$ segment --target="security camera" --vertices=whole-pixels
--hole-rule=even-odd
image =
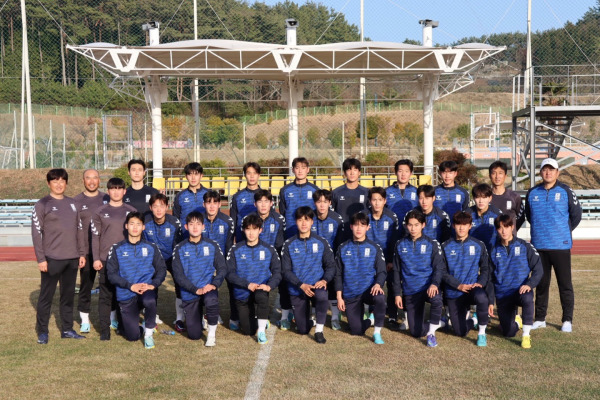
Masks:
[[[142,25],[142,27],[143,31],[147,31],[151,29],[158,28],[159,28],[160,24],[158,21],[151,21],[147,23]]]
[[[287,19],[285,20],[286,26],[286,28],[297,28],[298,26],[298,22],[296,19],[290,18],[292,19]]]

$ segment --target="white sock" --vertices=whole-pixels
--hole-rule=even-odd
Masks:
[[[382,327],[375,327],[374,330],[374,334],[380,334],[381,332]]]
[[[523,325],[522,330],[523,328],[523,336],[530,336],[530,332],[532,328],[532,325]]]
[[[331,313],[331,320],[338,320],[339,318],[339,310],[337,307],[337,300],[329,300],[330,307]]]
[[[112,312],[111,310],[110,317],[111,321],[117,320],[117,312],[118,311],[114,310]]]
[[[485,335],[486,333],[486,331],[487,325],[479,325],[479,335]]]
[[[430,322],[428,334],[426,335],[435,335],[436,330],[440,328],[441,324],[431,324]]]
[[[289,316],[290,310],[288,309],[282,309],[281,321],[282,320],[287,320]]]
[[[324,324],[316,324],[315,333],[323,332],[324,328]]]
[[[153,334],[154,328],[145,328],[145,337],[149,337],[153,336]]]
[[[176,320],[184,321],[184,314],[182,306],[182,300],[178,298],[176,298],[175,306],[176,308]]]
[[[258,319],[258,333],[263,332],[267,331],[266,330],[267,323],[267,319]]]
[[[90,322],[89,317],[89,313],[80,312],[81,323],[84,324],[89,324]]]
[[[211,337],[215,337],[216,333],[216,330],[218,325],[208,325],[208,336]]]

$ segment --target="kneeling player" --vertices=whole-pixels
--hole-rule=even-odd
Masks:
[[[274,247],[259,239],[263,224],[261,217],[255,214],[250,214],[242,221],[242,229],[245,236],[245,240],[235,244],[230,250],[227,257],[227,280],[234,285],[233,289],[240,320],[240,327],[243,334],[250,335],[257,331],[257,339],[259,344],[267,344],[266,330],[269,312],[269,292],[281,282],[281,262]],[[258,316],[258,324],[255,317]]]
[[[437,241],[423,234],[426,224],[426,216],[420,211],[415,209],[408,212],[405,217],[405,224],[408,235],[397,242],[394,248],[393,265],[393,283],[396,306],[401,309],[405,308],[409,324],[409,329],[412,336],[418,338],[427,335],[427,346],[432,347],[437,347],[436,331],[440,326],[443,302],[439,289],[443,274],[446,268],[440,245]],[[425,302],[431,303],[429,324],[426,324],[424,316]]]
[[[366,233],[369,228],[369,216],[359,211],[350,218],[350,227],[353,238],[340,245],[337,251],[337,265],[335,283],[339,311],[346,312],[346,314],[352,335],[363,335],[368,327],[374,324],[375,328],[373,337],[375,344],[384,344],[381,335],[381,329],[384,324],[386,305],[386,301],[382,287],[386,279],[386,265],[384,255],[380,246],[367,238]],[[363,304],[374,305],[374,319],[363,319]]]
[[[311,228],[313,224],[314,212],[309,206],[302,206],[296,209],[294,216],[298,233],[284,243],[282,251],[282,272],[290,293],[297,327],[299,334],[308,334],[312,326],[310,318],[311,302],[315,302],[316,312],[316,319],[315,340],[319,343],[325,343],[323,328],[326,320],[328,305],[327,285],[335,276],[335,262],[333,252],[325,239],[311,232]]]
[[[490,299],[489,314],[493,316],[493,301],[495,297],[502,334],[507,337],[514,337],[522,325],[523,333],[521,345],[525,348],[531,348],[530,333],[533,323],[534,309],[533,290],[539,283],[543,274],[543,269],[540,257],[534,247],[520,238],[514,237],[513,232],[514,220],[507,214],[502,214],[494,220],[498,235],[498,239],[491,252],[491,283],[488,287],[488,294]],[[522,307],[522,318],[517,315],[518,306]]]
[[[211,347],[216,345],[216,332],[219,314],[218,287],[222,284],[226,274],[226,264],[219,245],[213,240],[201,237],[204,229],[204,216],[198,211],[192,211],[186,217],[185,229],[189,234],[189,238],[176,246],[173,255],[173,274],[175,282],[181,287],[182,307],[185,314],[188,337],[193,340],[199,340],[202,335],[203,306],[205,305],[208,325],[208,333],[205,346]]]
[[[127,214],[125,226],[128,238],[112,246],[108,256],[106,270],[109,281],[116,287],[116,295],[122,317],[124,335],[128,341],[136,341],[140,339],[139,315],[141,310],[145,308],[145,321],[144,344],[147,350],[155,347],[153,333],[156,326],[156,289],[164,281],[166,274],[166,266],[159,249],[155,244],[142,240],[142,233],[144,229],[144,217],[138,211]]]

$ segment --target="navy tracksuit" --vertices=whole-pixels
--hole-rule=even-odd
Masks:
[[[234,220],[230,217],[219,211],[212,222],[211,222],[205,212],[204,217],[204,229],[202,233],[202,237],[214,240],[220,247],[225,255],[233,244],[234,232]]]
[[[514,337],[519,328],[515,321],[515,317],[519,306],[523,309],[522,316],[524,325],[532,325],[534,314],[533,289],[537,287],[543,276],[543,269],[541,260],[535,248],[530,244],[521,239],[515,237],[507,246],[502,245],[501,240],[497,241],[490,254],[491,258],[491,278],[487,290],[491,305],[495,299],[502,332],[506,337]],[[524,285],[530,286],[531,291],[519,295],[519,288]]]
[[[307,334],[311,327],[309,323],[311,310],[310,303],[314,299],[316,310],[316,318],[317,324],[325,324],[328,306],[328,297],[326,289],[313,289],[314,295],[312,299],[306,295],[300,286],[304,284],[314,285],[318,281],[324,280],[328,283],[332,281],[335,276],[336,265],[333,252],[327,240],[311,232],[308,238],[300,238],[297,234],[291,237],[283,244],[281,261],[283,278],[289,289],[297,327],[300,334]]]
[[[490,204],[487,211],[482,215],[480,215],[476,206],[471,206],[467,211],[473,217],[472,226],[469,235],[483,242],[485,245],[489,253],[496,242],[497,235],[497,231],[494,225],[494,222],[497,217],[502,214],[501,210]]]
[[[468,236],[463,242],[453,238],[442,244],[447,264],[447,270],[443,277],[444,285],[444,292],[449,311],[453,329],[458,336],[465,336],[474,327],[472,319],[466,320],[466,316],[470,305],[475,304],[480,325],[487,325],[489,320],[488,313],[488,298],[485,290],[489,277],[489,256],[484,243],[472,237]],[[458,290],[459,284],[473,284],[478,283],[482,287],[474,287],[467,293]]]
[[[340,239],[343,235],[344,226],[342,217],[336,212],[329,210],[326,218],[322,220],[317,216],[315,215],[313,224],[311,228],[311,231],[327,240],[330,246],[335,253]]]
[[[370,320],[363,320],[363,304],[374,305],[375,327],[382,327],[384,323],[386,302],[383,294],[374,295],[369,294],[373,285],[378,284],[383,288],[386,278],[386,267],[385,258],[381,247],[369,239],[360,242],[349,240],[343,243],[338,247],[336,256],[337,266],[336,270],[335,287],[337,292],[341,291],[346,307],[346,313],[352,335],[362,335],[370,325]]]
[[[161,225],[155,222],[152,213],[146,215],[145,220],[145,228],[143,232],[143,239],[150,242],[155,243],[158,247],[164,260],[165,260],[167,270],[172,274],[172,260],[173,250],[176,244],[182,240],[182,228],[178,219],[169,214],[165,214],[165,220]],[[176,297],[180,299],[181,295],[179,286],[176,282],[175,285]]]
[[[295,181],[286,185],[280,190],[279,203],[279,212],[285,217],[286,226],[284,235],[286,239],[289,238],[298,233],[294,212],[301,206],[307,206],[314,210],[315,210],[315,206],[313,198],[313,194],[320,189],[315,184],[308,182],[301,184],[297,184]]]
[[[203,196],[209,190],[203,186],[195,192],[194,192],[187,188],[178,193],[174,199],[173,214],[181,223],[182,225],[186,224],[186,218],[189,213],[193,211],[205,212]],[[186,239],[189,235],[184,226],[181,228]]]
[[[441,244],[452,237],[451,222],[449,215],[445,212],[434,205],[432,210],[429,214],[425,214],[426,218],[426,225],[423,230],[423,234],[431,238],[436,240]],[[424,213],[423,209],[419,205],[416,209]]]
[[[186,325],[189,339],[198,340],[202,335],[202,320],[203,316],[202,305],[206,306],[207,321],[209,325],[216,325],[218,321],[219,310],[218,295],[218,289],[227,275],[227,269],[224,257],[220,247],[216,241],[201,236],[200,242],[192,242],[188,240],[183,241],[176,246],[173,253],[173,274],[175,282],[181,287],[182,305],[186,318]],[[196,295],[197,290],[202,288],[209,284],[217,288],[202,295]]]
[[[399,221],[399,224],[402,225],[405,215],[411,210],[419,205],[417,192],[417,188],[409,183],[404,190],[398,187],[398,182],[393,182],[395,183],[386,189],[386,206],[395,213]]]
[[[429,302],[431,306],[430,311],[430,324],[438,325],[441,317],[443,303],[441,292],[441,281],[446,267],[440,243],[424,235],[415,240],[410,237],[406,237],[398,241],[394,247],[393,266],[393,286],[395,296],[404,296],[403,304],[406,311],[411,335],[415,337],[422,337],[428,332],[428,326],[425,322],[424,314],[425,302]],[[438,294],[430,298],[427,294],[427,290],[432,284],[438,288]]]
[[[456,184],[452,187],[446,187],[442,185],[435,186],[435,197],[434,206],[442,210],[447,213],[450,219],[452,219],[455,213],[459,211],[464,211],[468,208],[470,199],[468,191],[464,188]]]
[[[332,191],[332,207],[342,218],[344,222],[343,238],[342,236],[339,243],[352,239],[352,235],[349,222],[351,216],[359,212],[367,212],[368,208],[370,204],[368,196],[369,190],[365,187],[360,185],[355,189],[349,189],[345,184],[337,188]]]
[[[146,283],[158,288],[165,278],[166,274],[166,266],[159,249],[155,244],[144,240],[134,243],[124,240],[112,246],[109,252],[106,265],[106,271],[108,279],[116,288],[116,298],[119,303],[122,317],[124,334],[127,340],[134,341],[140,339],[139,320],[139,312],[145,308],[145,328],[154,328],[156,324],[156,290],[147,290],[141,295],[131,291],[131,285],[139,283]]]
[[[256,211],[254,195],[261,188],[253,189],[244,188],[233,195],[230,204],[230,216],[234,222],[236,243],[244,239],[243,235],[242,226],[243,218],[247,215]]]

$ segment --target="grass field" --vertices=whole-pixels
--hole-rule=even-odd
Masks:
[[[351,337],[347,332],[334,332],[326,326],[327,345],[318,345],[309,337],[302,337],[291,331],[283,332],[271,327],[271,350],[260,394],[262,398],[331,399],[396,398],[411,399],[434,398],[471,399],[493,398],[600,399],[600,308],[598,302],[600,282],[600,261],[595,256],[576,256],[573,261],[576,300],[574,334],[560,333],[560,307],[554,279],[548,318],[549,328],[532,332],[532,350],[522,350],[518,340],[501,338],[497,320],[492,320],[487,348],[476,348],[476,332],[470,332],[467,338],[458,338],[448,333],[438,333],[439,346],[433,350],[405,333],[382,330],[386,345],[376,346],[371,341],[372,329],[367,331],[367,338]],[[255,341],[220,326],[217,331],[217,348],[205,348],[202,342],[189,341],[185,335],[155,335],[157,348],[146,351],[141,343],[130,343],[115,334],[110,342],[100,342],[98,333],[94,328],[85,341],[61,340],[56,322],[58,290],[50,326],[50,343],[44,347],[35,343],[35,307],[39,291],[39,274],[34,262],[7,262],[0,267],[0,367],[0,397],[17,399],[76,398],[90,399],[103,398],[150,399],[243,398],[261,347]],[[159,315],[169,326],[174,317],[173,309],[174,289],[169,276],[160,293]],[[227,322],[226,287],[221,288],[222,315]],[[97,295],[93,297],[92,323],[97,324]]]

